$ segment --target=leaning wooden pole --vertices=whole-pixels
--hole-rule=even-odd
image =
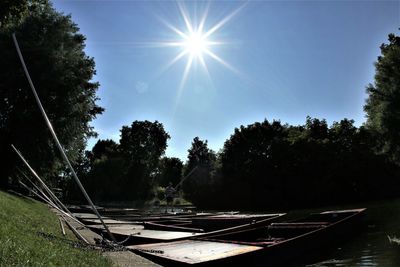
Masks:
[[[64,150],[60,143],[56,134],[49,119],[48,118],[46,113],[42,105],[38,95],[32,81],[27,68],[21,52],[18,43],[18,42],[14,32],[12,35],[15,46],[24,71],[29,83],[38,106],[47,125],[64,160],[65,161],[73,176],[80,189],[91,207],[92,207],[93,211],[97,216],[107,232],[110,237],[113,241],[116,241],[115,237],[112,234],[103,220],[86,191],[80,181],[67,156],[66,155]]]

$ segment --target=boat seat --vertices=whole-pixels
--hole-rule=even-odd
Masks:
[[[270,243],[275,243],[285,240],[285,238],[279,238],[271,237],[268,237],[264,238],[259,238],[255,241],[259,242]]]
[[[330,223],[328,222],[300,222],[298,223],[294,222],[292,223],[273,223],[268,226],[268,229],[304,229],[321,228],[325,227]]]

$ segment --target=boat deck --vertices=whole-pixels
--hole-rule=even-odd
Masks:
[[[151,244],[131,246],[127,246],[128,249],[141,252],[141,253],[157,255],[157,256],[178,262],[189,264],[195,264],[202,263],[243,254],[260,250],[264,248],[257,246],[245,245],[241,244],[206,241],[189,240],[179,241],[180,242]],[[209,253],[204,253],[205,250]]]

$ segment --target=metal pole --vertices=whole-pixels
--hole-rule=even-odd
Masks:
[[[59,218],[60,225],[62,232],[62,233],[65,237],[66,234],[62,221],[60,217]]]
[[[64,219],[65,222],[68,226],[73,232],[76,236],[87,244],[91,244],[74,228],[67,220]]]
[[[94,205],[92,201],[84,188],[76,174],[68,158],[65,153],[63,148],[61,145],[49,119],[48,118],[39,98],[32,81],[25,63],[16,38],[15,33],[12,34],[12,35],[15,46],[22,65],[26,76],[28,80],[34,96],[45,121],[52,135],[61,154],[63,158],[70,170],[74,178],[80,189],[95,213],[101,222],[110,237],[113,241],[117,241],[116,240],[110,231],[97,210]]]
[[[56,205],[40,188],[31,180],[28,178],[28,176],[21,171],[19,170],[25,178],[26,179],[30,182],[37,191],[42,194],[42,195],[47,201],[51,202],[55,205]],[[58,208],[62,209],[59,207],[58,207]]]
[[[64,216],[66,216],[78,223],[82,226],[86,227],[85,225],[75,218],[73,217],[69,214],[62,210],[58,207],[52,201],[48,200],[47,200],[43,197],[39,195],[39,194],[35,192],[22,182],[20,181],[18,182],[28,190],[34,194],[45,202],[49,205],[56,209],[57,210],[62,214],[60,215],[64,214]],[[43,191],[42,194],[44,195]]]
[[[62,208],[57,206],[39,187],[32,181],[31,181],[27,175],[20,170],[19,170],[23,175],[34,187],[38,192],[42,194],[42,196],[46,199],[44,199],[33,191],[31,191],[45,202],[52,206],[52,207],[56,209],[60,212],[67,216],[82,226],[86,226],[81,222],[71,213],[66,212],[62,210]],[[23,185],[24,185],[20,180],[19,182]],[[26,188],[29,190],[30,190],[27,186]]]
[[[53,199],[53,200],[57,203],[67,212],[71,214],[72,214],[63,204],[54,194],[47,186],[43,181],[33,169],[25,159],[22,155],[18,149],[16,149],[14,145],[11,145],[14,150],[23,162],[28,168],[34,176],[40,183],[43,187]]]
[[[191,176],[198,167],[199,166],[194,167],[189,173],[190,174],[188,174],[182,179],[181,180],[175,187],[174,189],[176,190],[176,188],[182,184],[187,178]]]

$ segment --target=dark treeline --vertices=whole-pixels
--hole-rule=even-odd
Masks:
[[[22,0],[18,1],[3,1],[0,10],[0,55],[2,60],[0,66],[0,147],[3,159],[0,163],[0,187],[7,188],[21,177],[18,169],[24,168],[9,147],[13,143],[21,150],[40,175],[50,184],[62,188],[65,196],[69,201],[80,200],[81,195],[66,170],[37,108],[24,75],[12,42],[11,33],[16,33],[38,92],[62,144],[88,192],[96,202],[163,199],[163,189],[170,182],[178,186],[182,196],[202,208],[253,209],[280,209],[341,203],[400,196],[400,37],[390,33],[388,43],[381,45],[381,54],[375,63],[376,71],[374,83],[367,86],[368,97],[364,107],[367,119],[362,126],[355,126],[353,120],[345,118],[329,126],[324,119],[307,117],[303,125],[288,125],[276,120],[267,120],[236,128],[218,153],[209,149],[207,141],[195,136],[189,149],[186,161],[164,156],[170,137],[160,122],[134,121],[128,126],[122,126],[119,141],[99,140],[91,151],[85,151],[87,139],[97,135],[89,123],[104,111],[96,104],[98,83],[92,81],[95,70],[94,60],[84,53],[85,38],[70,17],[56,11],[48,0]]]
[[[148,164],[146,158],[141,157],[143,151],[134,155],[141,163],[140,168],[135,164],[133,169],[128,168],[130,160],[122,153],[125,142],[122,134],[120,145],[111,140],[99,140],[88,155],[90,167],[86,175],[81,173],[86,187],[97,201],[118,200],[129,200],[154,197],[156,186],[165,187],[170,181],[176,186],[182,178],[195,168],[194,173],[182,183],[183,196],[201,208],[252,209],[289,208],[307,206],[314,206],[391,197],[400,195],[398,188],[400,171],[397,165],[388,160],[385,154],[375,153],[376,140],[366,127],[355,127],[353,121],[345,119],[328,126],[325,120],[307,118],[306,123],[299,126],[283,125],[278,121],[264,121],[237,128],[218,154],[207,148],[207,142],[195,137],[188,152],[188,159],[184,165],[179,159],[160,156],[159,160],[154,160],[154,164]],[[157,125],[156,129],[165,146],[167,138],[159,122],[141,122],[135,121],[132,125],[136,125],[142,134],[135,133],[135,141],[140,148],[150,149],[150,143],[143,144],[156,137],[144,134],[145,125]]]
[[[396,186],[399,182],[399,170],[397,166],[387,161],[384,155],[378,155],[373,152],[373,145],[374,141],[368,131],[363,127],[357,128],[353,125],[353,121],[345,119],[328,127],[326,121],[322,120],[307,118],[306,124],[301,126],[282,125],[279,121],[255,123],[246,127],[242,126],[226,141],[223,150],[220,155],[219,186],[216,186],[217,195],[222,197],[217,201],[223,207],[229,207],[233,206],[247,209],[254,207],[259,208],[283,208],[305,206],[313,206],[394,196],[399,194]]]

